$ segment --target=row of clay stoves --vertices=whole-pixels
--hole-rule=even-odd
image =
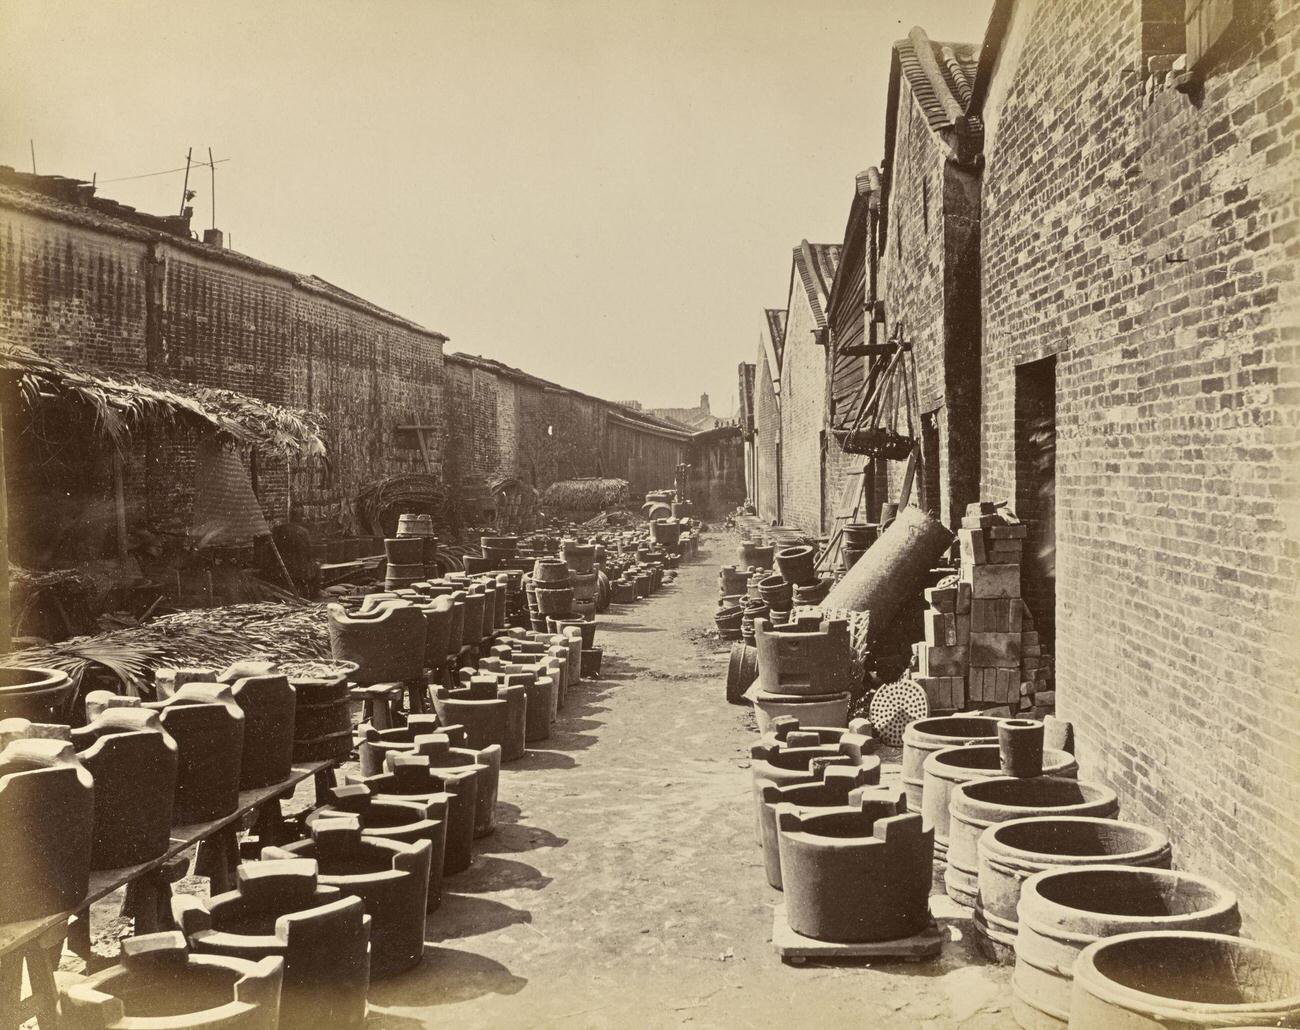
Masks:
[[[368,981],[409,969],[423,955],[426,914],[438,908],[443,880],[470,867],[473,840],[494,832],[500,765],[521,757],[528,742],[544,739],[582,670],[583,643],[592,644],[597,625],[590,623],[543,635],[518,628],[495,630],[478,644],[475,663],[462,665],[434,694],[435,713],[413,714],[402,725],[361,727],[360,772],[305,818],[303,840],[262,848],[263,860],[237,867],[235,890],[211,898],[177,897],[172,906],[183,937],[141,938],[124,948],[124,964],[64,992],[65,1004],[85,1027],[115,1025],[119,1019],[160,1013],[192,1026],[218,1010],[235,1020],[228,1025],[355,1026],[363,1019]],[[239,809],[240,791],[284,781],[296,756],[298,719],[314,720],[329,663],[315,663],[288,676],[267,663],[240,663],[227,670],[170,670],[159,685],[169,696],[152,703],[96,691],[87,698],[88,726],[75,729],[14,719],[0,723],[0,885],[0,922],[33,919],[75,909],[87,894],[90,869],[140,864],[159,858],[188,825],[218,820]],[[412,612],[423,623],[426,608],[386,597],[380,624]],[[423,663],[424,647],[408,614],[405,634],[393,639]],[[333,667],[347,719],[347,679],[361,664],[338,661]],[[162,1013],[164,982],[171,981],[173,1011]],[[384,651],[381,660],[394,663],[412,659]]]

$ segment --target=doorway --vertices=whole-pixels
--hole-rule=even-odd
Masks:
[[[1055,649],[1055,564],[1056,434],[1056,356],[1016,367],[1015,418],[1016,512],[1029,529],[1022,561],[1022,590],[1026,604],[1036,623],[1044,650]]]

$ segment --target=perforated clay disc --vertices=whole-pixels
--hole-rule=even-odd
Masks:
[[[869,717],[884,743],[889,746],[898,747],[902,745],[904,729],[912,722],[929,716],[928,699],[923,688],[912,680],[901,680],[881,687],[875,692],[869,707]]]

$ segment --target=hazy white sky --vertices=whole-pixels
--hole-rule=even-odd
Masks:
[[[717,414],[734,410],[737,362],[755,358],[762,307],[785,305],[792,247],[802,240],[840,242],[856,171],[880,159],[890,42],[918,23],[935,39],[981,40],[991,0],[460,0],[375,2],[226,0],[194,3],[0,0],[0,162],[30,171],[29,139],[35,140],[38,171],[100,180],[102,193],[153,213],[179,208],[181,174],[105,184],[105,180],[182,166],[188,146],[230,161],[217,167],[216,220],[238,250],[297,271],[313,273],[451,337],[450,349],[484,354],[611,400],[640,399],[649,406],[685,406],[707,390]],[[210,182],[206,168],[192,177],[196,229],[210,225]]]

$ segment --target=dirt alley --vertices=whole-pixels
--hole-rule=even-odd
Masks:
[[[430,919],[425,961],[411,973],[372,985],[370,1026],[390,1028],[452,1024],[462,1027],[765,1027],[837,1020],[882,1027],[1011,1027],[1009,971],[983,963],[970,944],[970,928],[941,895],[931,903],[946,938],[941,957],[924,963],[783,965],[771,947],[772,908],[781,895],[767,886],[753,837],[748,749],[756,733],[751,713],[724,702],[727,649],[711,632],[718,562],[731,559],[733,539],[717,531],[707,536],[700,555],[654,597],[603,615],[596,642],[605,648],[603,677],[582,682],[570,697],[550,739],[502,771],[498,832],[480,841],[472,869],[447,881],[442,909]],[[897,754],[886,752],[886,779],[897,776]]]

